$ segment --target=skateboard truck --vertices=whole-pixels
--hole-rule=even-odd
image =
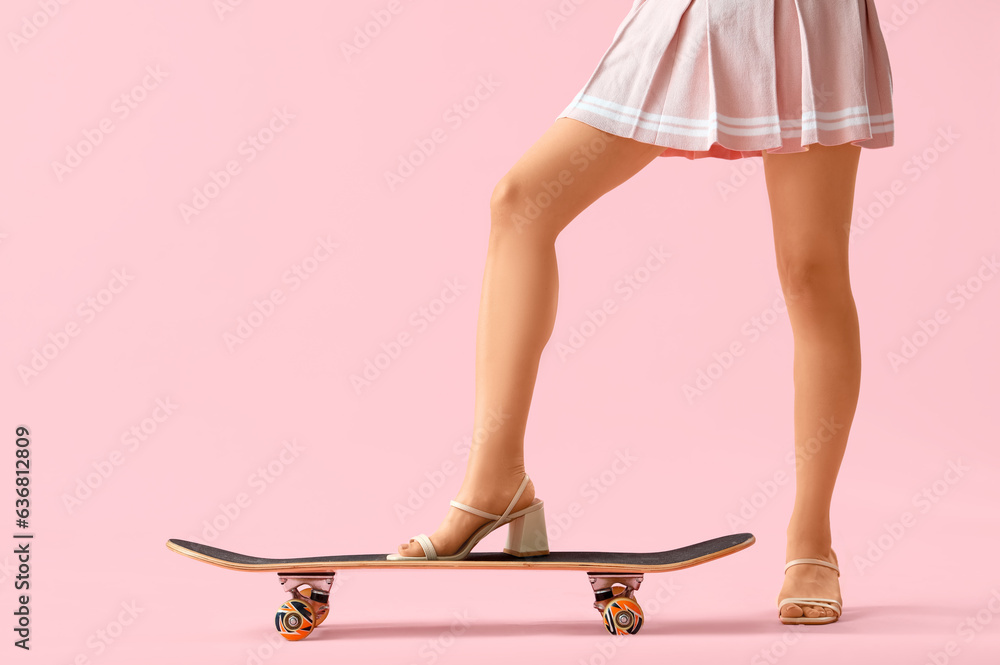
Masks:
[[[336,572],[332,571],[328,573],[308,574],[301,574],[278,573],[278,578],[283,590],[292,593],[292,598],[281,605],[275,616],[275,624],[278,631],[285,638],[294,641],[303,639],[310,634],[312,630],[323,622],[329,613],[329,596]],[[305,587],[304,593],[299,589]]]
[[[284,638],[294,641],[303,639],[322,623],[329,612],[329,596],[336,573],[332,571],[327,573],[278,573],[278,578],[283,590],[291,593],[292,598],[281,605],[275,616],[275,626]],[[606,629],[614,635],[636,634],[643,624],[643,613],[635,595],[643,579],[643,574],[624,574],[588,572],[588,577],[595,594],[594,606],[602,615]]]
[[[634,595],[643,580],[643,574],[613,574],[594,572],[588,572],[588,576],[595,594],[594,606],[602,614],[606,628],[612,635],[636,634],[643,624],[643,614],[640,606]],[[623,588],[616,593],[614,589],[615,586]]]

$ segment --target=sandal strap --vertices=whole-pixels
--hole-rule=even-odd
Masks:
[[[422,546],[426,560],[434,560],[438,558],[436,551],[429,537],[425,534],[421,533],[413,537],[413,540],[417,541]]]
[[[501,515],[492,514],[453,500],[449,504],[453,506],[484,518],[495,520],[498,523],[502,522],[510,513],[522,494],[529,480],[529,476],[526,472],[519,488],[510,502],[505,512]]]
[[[834,611],[839,617],[841,613],[841,605],[836,599],[818,598],[786,598],[779,602],[779,612],[785,606],[790,604],[807,605],[817,605],[825,607]]]
[[[825,566],[833,569],[837,571],[839,577],[840,569],[834,564],[823,560],[810,558],[794,559],[786,564],[784,570],[786,571],[791,567],[798,564],[809,563]]]
[[[467,512],[486,518],[496,520],[502,516],[483,511],[459,502],[453,500],[450,501],[450,505],[461,509]]]

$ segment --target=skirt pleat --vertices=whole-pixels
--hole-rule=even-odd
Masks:
[[[871,149],[893,145],[891,68],[873,0],[636,0],[587,82],[561,114],[613,134],[665,147],[662,156],[713,157],[728,159],[806,151],[810,144],[836,145],[850,143]]]

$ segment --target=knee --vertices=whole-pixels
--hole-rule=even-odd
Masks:
[[[828,306],[840,299],[850,296],[850,286],[846,266],[842,267],[829,259],[808,256],[786,258],[779,262],[779,277],[786,302],[791,306],[808,307],[814,305]]]
[[[497,230],[505,230],[513,227],[514,220],[521,214],[520,210],[524,187],[516,177],[509,174],[501,178],[494,188],[490,201],[491,226]]]
[[[520,237],[547,237],[547,231],[551,225],[547,219],[541,219],[541,209],[531,201],[531,189],[518,175],[506,174],[496,185],[492,193],[490,203],[491,233],[515,234]]]

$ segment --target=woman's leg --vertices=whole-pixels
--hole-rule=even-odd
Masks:
[[[523,439],[540,356],[552,332],[556,313],[558,281],[554,242],[562,229],[590,204],[634,175],[664,151],[661,147],[611,135],[571,118],[559,118],[525,153],[495,187],[490,204],[491,224],[482,289],[477,334],[473,445],[464,480],[455,500],[491,513],[502,513],[522,482],[524,470]],[[430,537],[438,555],[453,554],[473,531],[489,520],[450,506],[444,521]],[[423,556],[422,546],[412,540],[398,548],[403,556]],[[513,510],[528,507],[535,495],[530,482]]]
[[[796,456],[796,493],[793,511],[787,530],[786,561],[796,558],[815,558],[837,563],[832,547],[829,514],[832,495],[858,400],[861,369],[859,324],[849,279],[847,228],[851,220],[856,175],[861,148],[853,145],[825,146],[814,144],[804,153],[762,156],[772,216],[777,265],[794,337],[794,441]],[[821,565],[799,565],[788,568],[778,600],[796,596],[841,599],[836,571]],[[784,617],[818,617],[835,615],[831,610],[819,606],[791,604],[781,610]]]

